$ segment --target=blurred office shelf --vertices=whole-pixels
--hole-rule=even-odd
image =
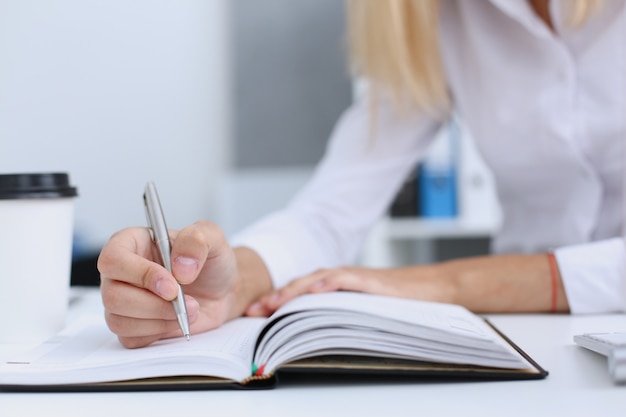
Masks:
[[[399,218],[385,218],[376,226],[379,230],[375,231],[379,236],[388,239],[404,240],[411,239],[436,239],[459,238],[470,238],[491,237],[499,225],[495,222],[492,224],[485,223],[477,224],[465,221],[461,218],[443,219]]]
[[[363,266],[377,268],[387,268],[415,264],[425,264],[441,260],[441,254],[437,254],[437,243],[442,240],[457,241],[463,249],[457,256],[476,255],[474,245],[477,240],[487,241],[495,234],[499,226],[499,218],[494,218],[492,222],[472,222],[461,218],[443,219],[397,218],[385,217],[373,229],[365,242],[359,263]]]

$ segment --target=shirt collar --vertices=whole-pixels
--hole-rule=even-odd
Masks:
[[[553,38],[550,28],[538,17],[527,0],[490,0],[492,4],[499,8],[503,12],[513,19],[517,21],[521,24],[537,37],[549,38]],[[551,4],[551,10],[555,10],[554,4]],[[552,19],[559,19],[553,14]],[[555,26],[558,26],[560,22],[555,22]]]

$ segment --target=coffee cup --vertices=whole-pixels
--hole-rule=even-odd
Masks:
[[[77,189],[70,185],[68,173],[22,173],[18,174],[0,174],[0,343],[33,343],[45,340],[61,329],[65,323],[69,302],[74,210],[74,200],[77,195]]]

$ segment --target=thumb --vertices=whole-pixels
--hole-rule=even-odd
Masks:
[[[195,280],[199,272],[199,261],[193,258],[185,256],[178,256],[172,260],[172,273],[179,283],[184,284],[189,284]]]

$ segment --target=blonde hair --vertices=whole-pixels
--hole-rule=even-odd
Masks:
[[[356,75],[365,78],[369,81],[372,98],[376,101],[382,90],[390,92],[395,102],[404,108],[408,105],[435,114],[447,113],[451,105],[439,51],[438,35],[439,21],[439,0],[348,0],[348,39],[350,50],[351,66]],[[570,0],[570,25],[577,27],[582,25],[598,6],[601,0]]]

